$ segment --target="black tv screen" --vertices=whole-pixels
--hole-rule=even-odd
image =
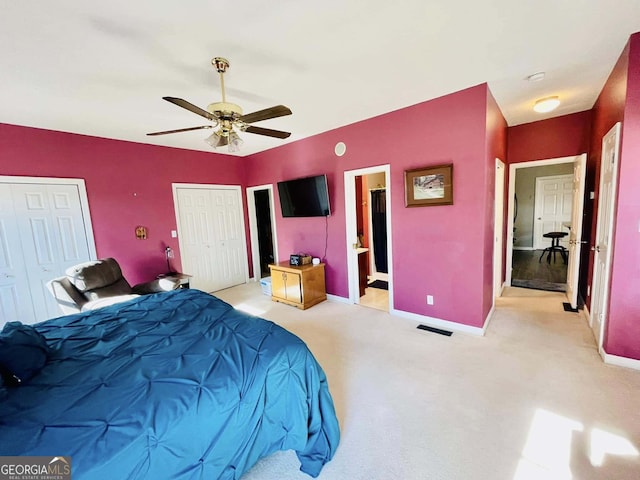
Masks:
[[[283,217],[303,217],[326,216],[330,216],[330,209],[326,175],[319,175],[308,177],[278,182],[278,190],[280,199],[280,203]]]

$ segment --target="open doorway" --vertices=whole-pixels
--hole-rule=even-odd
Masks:
[[[516,171],[514,200],[517,199],[518,207],[514,214],[514,230],[512,280],[512,285],[522,287],[553,291],[565,291],[567,276],[567,252],[572,210],[572,198],[573,162],[522,168]]]
[[[572,298],[577,291],[577,269],[581,236],[584,187],[584,169],[585,155],[512,164],[510,168],[509,189],[509,240],[507,244],[507,285],[543,290],[567,292]],[[576,300],[570,299],[570,303],[575,307]]]
[[[247,188],[247,199],[251,244],[253,272],[253,276],[255,280],[259,280],[270,275],[269,265],[278,262],[275,222],[275,218],[273,208],[274,203],[273,198],[273,185],[265,185],[263,186],[251,187]]]
[[[389,311],[392,305],[391,273],[390,218],[390,195],[388,181],[389,172],[388,165],[346,172],[345,173],[346,214],[348,243],[350,300],[357,304],[382,310]]]

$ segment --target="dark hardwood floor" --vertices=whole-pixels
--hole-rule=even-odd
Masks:
[[[513,250],[513,254],[512,285],[543,290],[564,291],[567,275],[567,266],[564,262],[561,256],[557,253],[555,261],[551,257],[551,263],[547,263],[547,258],[546,253],[543,259],[539,261],[542,250]]]

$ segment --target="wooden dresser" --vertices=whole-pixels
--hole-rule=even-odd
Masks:
[[[316,304],[326,300],[325,277],[324,264],[314,265],[293,266],[287,261],[270,265],[272,289],[272,300],[294,306],[301,309],[306,309]]]

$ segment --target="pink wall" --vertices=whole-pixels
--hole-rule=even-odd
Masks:
[[[591,245],[593,245],[596,237],[599,178],[602,148],[602,138],[611,128],[615,123],[623,121],[627,91],[627,81],[629,65],[629,44],[627,44],[606,82],[593,108],[592,133],[590,159],[588,166],[587,177],[592,190],[597,193],[592,205],[591,215],[584,220],[589,221]],[[592,285],[594,258],[594,253],[589,251],[588,285]],[[587,295],[586,300],[587,305],[591,305],[591,297]],[[608,335],[605,331],[605,346],[607,342]]]
[[[328,175],[332,215],[328,218],[327,279],[327,291],[332,294],[348,298],[345,218],[344,171],[385,164],[391,164],[393,271],[395,309],[479,327],[483,325],[486,312],[487,225],[488,207],[487,122],[487,88],[485,84],[446,96],[350,125],[252,156],[247,181],[248,185],[274,183],[280,180],[323,173]],[[411,208],[404,207],[404,170],[443,163],[454,163],[454,205]],[[322,258],[325,242],[325,218],[283,218],[277,207],[276,218],[280,257],[286,259],[290,252],[305,251]],[[336,157],[332,150],[338,141],[346,142],[348,152],[342,157]],[[434,295],[435,306],[426,305],[426,294]]]
[[[587,170],[585,186],[584,214],[583,223],[583,240],[588,241],[591,237],[591,224],[593,216],[593,202],[589,197],[589,192],[594,191],[594,161],[590,151],[592,110],[572,114],[520,125],[508,128],[508,149],[507,160],[508,164],[544,159],[571,156],[587,153]],[[582,248],[581,253],[579,290],[582,297],[586,299],[590,253],[589,248]]]
[[[177,238],[171,238],[170,231],[176,229],[176,224],[171,183],[206,183],[244,185],[244,159],[228,156],[212,155],[200,152],[160,147],[4,124],[0,124],[0,144],[2,148],[0,159],[0,175],[83,178],[86,184],[98,258],[112,256],[117,258],[127,279],[132,283],[149,280],[167,270],[164,253],[165,244],[171,246],[176,252],[175,267],[181,268]],[[148,240],[136,240],[134,230],[138,224],[148,227]]]
[[[602,147],[602,137],[618,122],[623,122],[625,114],[625,105],[627,98],[627,83],[629,64],[629,44],[627,44],[607,80],[593,108],[592,132],[590,158],[588,166],[588,177],[591,181],[592,189],[597,193],[592,208],[592,213],[589,219],[591,246],[594,242],[596,237],[598,194]],[[588,284],[592,284],[594,256],[593,252],[589,251]],[[605,350],[609,351],[608,340],[609,334],[612,330],[612,325],[610,321],[604,339]],[[588,306],[592,302],[589,295],[586,299]],[[614,262],[617,253],[614,249]]]
[[[119,260],[128,279],[133,283],[147,279],[166,270],[163,251],[166,243],[177,250],[176,268],[180,266],[177,241],[170,238],[170,231],[176,228],[171,183],[207,183],[257,185],[324,172],[328,177],[332,215],[327,218],[282,218],[277,200],[276,217],[280,259],[286,259],[290,253],[304,251],[326,259],[328,293],[348,297],[344,200],[344,171],[383,164],[391,164],[393,264],[395,309],[481,327],[490,308],[492,251],[487,239],[492,237],[493,179],[493,157],[502,155],[504,122],[485,84],[351,125],[249,157],[237,158],[0,124],[0,140],[3,146],[0,174],[16,175],[85,178],[99,257],[114,256]],[[454,163],[454,205],[414,208],[404,207],[404,170],[449,162]],[[149,240],[141,241],[134,239],[133,230],[139,223],[149,228]],[[347,154],[337,158],[332,150],[337,141],[346,141]],[[434,295],[436,305],[426,306],[426,294]]]
[[[507,155],[509,164],[535,160],[572,156],[588,152],[590,144],[590,131],[591,111],[585,111],[540,121],[509,127],[508,132],[508,148]]]
[[[620,150],[618,197],[614,242],[614,254],[611,278],[610,307],[607,332],[604,346],[607,353],[640,360],[640,293],[640,235],[638,228],[640,217],[640,189],[638,188],[640,175],[640,32],[631,37],[623,56],[628,64],[626,88],[626,99],[622,124],[622,139]]]
[[[486,125],[486,163],[485,186],[486,202],[484,226],[485,230],[484,241],[484,272],[483,289],[484,293],[483,306],[483,312],[485,319],[493,304],[493,276],[495,224],[494,212],[495,202],[495,159],[498,158],[506,164],[507,144],[507,124],[497,103],[491,92],[487,88]],[[506,223],[501,234],[504,238]],[[501,265],[505,265],[503,251],[503,261]],[[505,210],[507,204],[505,201]]]

